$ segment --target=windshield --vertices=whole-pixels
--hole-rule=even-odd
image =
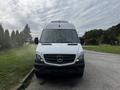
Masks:
[[[79,43],[79,40],[76,30],[70,29],[51,29],[53,30],[49,29],[50,30],[46,29],[48,30],[43,30],[40,41],[42,43]]]

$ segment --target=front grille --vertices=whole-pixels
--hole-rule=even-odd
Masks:
[[[75,58],[75,54],[44,54],[45,61],[48,63],[59,64],[65,64],[74,62]]]

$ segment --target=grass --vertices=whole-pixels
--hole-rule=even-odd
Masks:
[[[111,53],[120,54],[120,46],[116,46],[106,45],[87,45],[82,47],[84,48],[84,49],[96,51],[101,52]]]
[[[34,59],[35,45],[28,45],[30,46],[26,46],[19,48],[12,49],[3,51],[0,52],[0,90],[9,90],[15,87],[24,77],[31,69],[33,66]]]

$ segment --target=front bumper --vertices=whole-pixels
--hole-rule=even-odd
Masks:
[[[43,63],[39,63],[35,62],[34,67],[35,71],[36,71],[42,74],[53,74],[51,73],[58,74],[71,73],[75,74],[73,73],[80,73],[81,71],[81,74],[84,70],[85,64],[84,65],[84,60],[80,62],[76,62],[75,64],[64,66],[54,66]]]

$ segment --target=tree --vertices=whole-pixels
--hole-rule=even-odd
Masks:
[[[24,41],[26,42],[30,41],[32,37],[31,38],[30,32],[31,34],[30,30],[30,28],[27,23],[24,29],[23,28],[23,33]]]
[[[86,32],[84,36],[83,37],[86,45],[87,44],[92,44],[97,45],[101,43],[101,38],[103,34],[104,31],[101,29],[96,29]]]
[[[4,39],[3,41],[4,37],[4,30],[1,24],[0,26],[0,50],[3,46],[3,45]]]
[[[23,32],[20,32],[19,37],[19,46],[23,46],[25,42],[24,37],[23,38],[24,34]]]
[[[85,41],[85,43],[93,44],[94,43],[95,44],[100,43],[101,45],[101,43],[105,44],[118,45],[120,44],[120,24],[119,24],[115,26],[113,26],[105,30],[99,29],[89,30],[91,31],[86,32],[84,36],[83,37]]]
[[[84,42],[84,38],[83,37],[79,37],[80,42],[83,46]]]
[[[2,47],[6,48],[10,48],[11,47],[10,42],[10,38],[8,28],[6,31],[5,29],[4,41],[4,46]]]
[[[17,47],[18,46],[19,46],[20,39],[20,35],[18,30],[16,30],[15,39]]]
[[[16,35],[14,29],[11,34],[11,46],[14,47],[16,46]]]
[[[28,25],[27,23],[25,27],[23,30],[22,32],[21,30],[20,34],[18,30],[16,30],[16,32],[13,30],[10,37],[9,32],[8,30],[5,30],[5,33],[3,28],[1,24],[0,27],[0,49],[14,47],[16,47],[24,45],[24,43],[30,41],[32,38],[30,34],[30,27]]]

